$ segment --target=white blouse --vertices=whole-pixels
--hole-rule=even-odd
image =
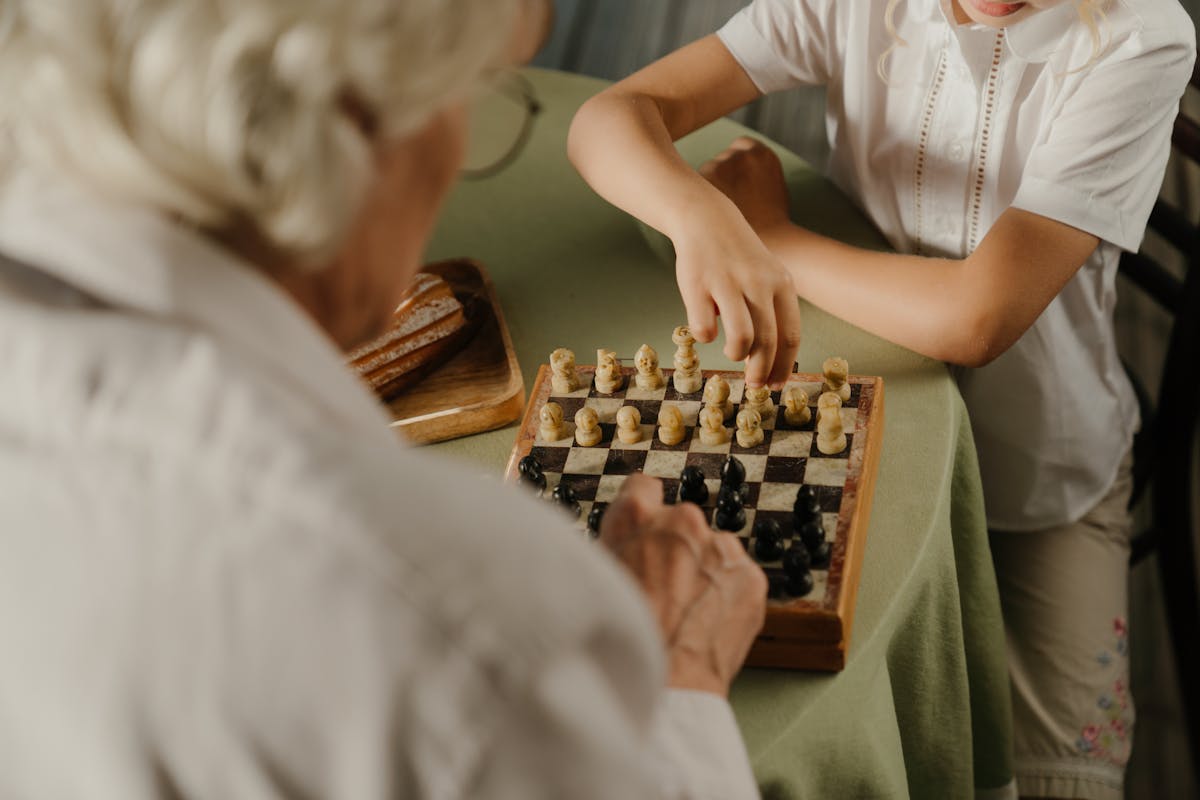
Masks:
[[[830,175],[864,209],[897,251],[961,258],[971,253],[1003,210],[1016,206],[1089,232],[1102,239],[1100,245],[1019,342],[989,365],[962,373],[959,384],[971,415],[982,470],[989,525],[1009,531],[1045,528],[1079,518],[1107,493],[1138,424],[1137,402],[1117,356],[1111,323],[1119,252],[1137,249],[1165,170],[1172,124],[1195,57],[1194,25],[1175,0],[1112,0],[1100,25],[1104,49],[1094,62],[1091,36],[1070,1],[1035,14],[1005,30],[955,24],[948,0],[906,0],[897,6],[894,25],[901,40],[886,61],[887,84],[877,74],[878,59],[895,41],[884,25],[885,0],[757,0],[730,20],[718,35],[761,91],[771,92],[809,83],[827,86],[826,126],[832,148]]]
[[[0,185],[0,526],[0,796],[7,798],[438,798],[750,798],[758,795],[728,702],[710,694],[665,690],[662,644],[640,593],[615,561],[568,529],[557,513],[497,481],[483,481],[429,453],[398,447],[379,404],[343,366],[341,354],[289,298],[244,263],[151,214],[100,202],[66,186],[22,173]]]

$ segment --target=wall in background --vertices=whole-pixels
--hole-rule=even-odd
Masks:
[[[614,80],[624,77],[662,55],[716,30],[744,4],[744,0],[556,0],[557,14],[553,36],[534,64]],[[1133,647],[1133,686],[1138,706],[1136,743],[1127,790],[1130,799],[1200,797],[1200,789],[1192,783],[1179,714],[1179,705],[1153,556],[1131,573],[1131,639]],[[828,153],[823,121],[824,91],[819,88],[804,88],[767,96],[731,116],[819,166],[825,163]],[[1151,305],[1124,290],[1115,315],[1121,351],[1147,386],[1157,386],[1168,321]],[[1200,198],[1200,174],[1172,161],[1163,191],[1196,215]],[[1195,21],[1200,19],[1200,0],[1183,1]],[[1191,111],[1200,115],[1200,101],[1190,98]]]

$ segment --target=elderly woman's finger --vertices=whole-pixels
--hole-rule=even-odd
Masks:
[[[663,506],[663,493],[661,481],[636,472],[625,480],[617,496],[605,512],[600,526],[600,540],[614,550],[630,537],[646,526],[652,514]]]
[[[775,359],[770,371],[768,382],[773,390],[780,390],[786,381],[796,360],[801,341],[801,320],[798,299],[789,286],[786,291],[777,295],[775,299],[775,315],[779,336],[776,347]]]

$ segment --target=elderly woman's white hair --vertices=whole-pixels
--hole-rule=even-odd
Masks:
[[[524,0],[0,0],[0,150],[7,169],[24,166],[54,171],[104,194],[159,209],[203,229],[218,232],[249,225],[270,245],[294,258],[316,264],[335,250],[363,196],[372,169],[371,140],[360,125],[364,114],[379,123],[375,136],[398,137],[419,127],[437,110],[471,90],[485,70],[502,60]]]

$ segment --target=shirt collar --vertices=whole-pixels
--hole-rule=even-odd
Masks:
[[[1005,29],[1005,41],[1010,52],[1018,58],[1031,63],[1044,63],[1056,52],[1069,46],[1069,37],[1076,25],[1082,26],[1073,2],[1065,2],[1051,8],[1041,11]],[[986,26],[974,24],[959,27],[954,17],[951,0],[938,0],[933,6],[934,15],[941,11],[941,20],[953,28],[986,29]]]
[[[112,306],[176,320],[203,329],[254,360],[261,370],[320,403],[334,424],[365,431],[386,431],[387,417],[368,389],[350,374],[341,351],[290,297],[252,266],[199,235],[149,210],[99,198],[69,183],[21,168],[7,173],[0,195],[0,251],[51,275]]]

